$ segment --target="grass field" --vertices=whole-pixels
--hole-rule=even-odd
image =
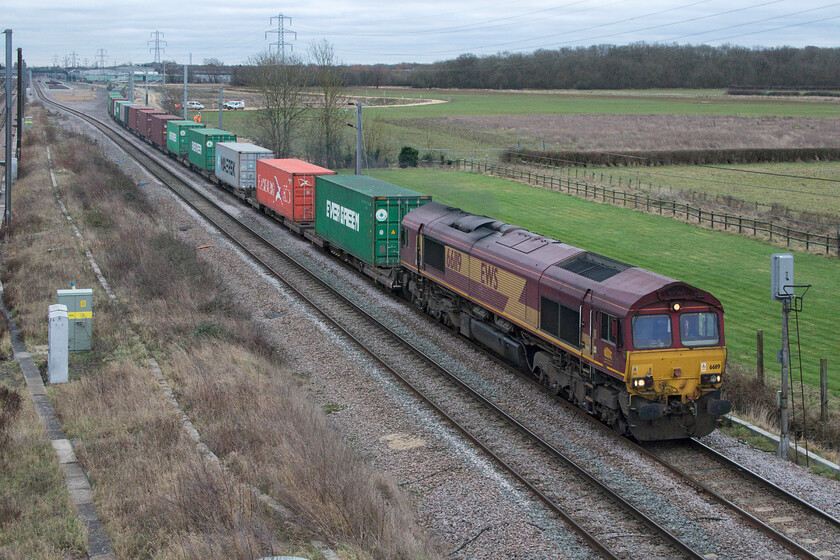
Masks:
[[[780,373],[774,359],[776,348],[781,348],[781,305],[769,298],[770,254],[783,251],[777,247],[752,239],[702,229],[668,219],[595,203],[499,179],[465,173],[433,170],[375,170],[371,175],[433,196],[435,200],[522,226],[580,247],[693,284],[712,293],[722,301],[726,312],[726,336],[730,359],[745,365],[754,365],[756,329],[765,331],[765,362],[770,373]],[[840,315],[840,301],[836,296],[840,282],[840,260],[805,254],[795,254],[796,282],[813,285],[804,301],[804,310],[800,317],[803,368],[806,383],[819,386],[819,358],[829,359],[829,386],[835,392],[840,391],[840,346],[835,321]]]
[[[811,163],[793,162],[756,165],[723,165],[714,167],[678,166],[620,168],[594,168],[590,171],[654,185],[662,185],[666,187],[663,192],[686,190],[700,190],[711,195],[731,196],[746,201],[764,203],[775,202],[796,210],[808,212],[840,214],[840,162],[817,162]],[[792,174],[799,177],[785,177]]]
[[[654,92],[532,92],[453,90],[417,90],[385,89],[385,95],[447,100],[447,103],[404,107],[373,107],[366,109],[369,114],[387,113],[389,119],[402,119],[456,115],[519,115],[542,114],[647,114],[702,115],[779,116],[821,118],[840,118],[840,102],[807,98],[772,99],[738,98],[723,95],[716,91],[683,95],[658,91]],[[361,94],[364,90],[353,89],[353,92]]]
[[[492,151],[516,145],[519,140],[532,143],[542,139],[565,143],[592,127],[585,123],[557,121],[559,117],[594,115],[622,117],[625,121],[634,116],[658,116],[656,129],[662,131],[669,116],[677,119],[675,126],[695,130],[697,122],[679,123],[689,117],[760,118],[840,119],[840,101],[806,98],[748,98],[727,96],[718,90],[703,91],[681,90],[672,91],[534,92],[455,90],[431,90],[354,88],[347,92],[362,98],[384,96],[419,100],[440,99],[446,103],[409,106],[371,106],[363,109],[364,126],[379,126],[395,154],[402,145],[445,150],[451,155],[464,157],[492,155]],[[247,121],[252,111],[228,112],[224,116],[224,129],[247,136],[250,129]],[[605,124],[611,143],[635,125],[623,122]],[[218,111],[203,110],[202,121],[210,126],[218,126]],[[542,131],[520,121],[530,116],[542,116]],[[353,143],[353,130],[349,127],[345,130],[349,146]],[[737,125],[736,130],[751,129],[749,121]],[[794,122],[787,128],[808,130],[808,126],[797,127]],[[785,136],[775,129],[767,137]],[[236,98],[236,91],[230,91],[225,98]],[[351,110],[345,120],[354,121]],[[618,149],[622,146],[606,145],[610,149]],[[478,123],[471,120],[483,118],[484,122]],[[567,129],[558,138],[558,130]]]

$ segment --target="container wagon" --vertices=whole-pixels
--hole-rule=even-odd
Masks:
[[[262,159],[257,162],[257,174],[256,205],[265,212],[278,218],[288,227],[298,233],[313,226],[314,219],[315,185],[316,177],[320,175],[335,175],[334,171],[297,159]]]
[[[257,168],[257,162],[262,159],[270,159],[274,157],[273,151],[250,143],[234,142],[217,142],[216,150],[215,176],[224,184],[230,187],[236,196],[244,200],[253,197],[256,186]]]
[[[229,132],[218,129],[208,128],[191,128],[187,131],[188,147],[188,161],[190,166],[213,174],[215,170],[216,158],[216,144],[220,142],[236,142],[236,135]]]
[[[167,122],[166,126],[167,132],[167,141],[166,146],[169,153],[176,157],[186,157],[189,146],[187,131],[192,128],[205,128],[204,124],[198,123],[191,120],[172,120]]]
[[[151,131],[151,117],[154,115],[158,115],[165,114],[165,112],[158,109],[152,108],[150,109],[145,109],[138,111],[137,120],[137,131],[140,136],[147,139],[150,137]]]
[[[170,121],[180,120],[181,117],[169,114],[154,114],[150,116],[150,130],[149,139],[158,147],[163,150],[166,150],[167,144],[167,123]]]
[[[431,197],[396,185],[365,176],[318,175],[316,179],[315,198],[315,229],[304,232],[306,237],[357,267],[361,271],[389,289],[399,288],[401,221],[408,212],[431,201]]]

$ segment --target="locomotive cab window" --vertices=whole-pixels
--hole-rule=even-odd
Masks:
[[[408,247],[409,236],[408,229],[402,226],[401,231],[401,246],[404,247]]]
[[[445,246],[437,241],[424,237],[424,264],[442,272],[445,270]]]
[[[668,348],[673,344],[670,316],[666,314],[657,314],[655,315],[642,315],[634,317],[632,321],[633,346],[640,350],[645,349]]]
[[[682,344],[687,347],[710,346],[719,344],[720,339],[717,314],[710,312],[702,312],[700,313],[683,313],[680,317],[679,321],[680,327],[680,339]]]
[[[621,333],[619,320],[615,317],[606,313],[600,313],[600,339],[617,346],[621,346]]]

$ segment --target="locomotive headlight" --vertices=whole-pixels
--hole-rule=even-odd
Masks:
[[[644,377],[634,378],[630,381],[633,388],[640,389],[648,388],[653,386],[653,380],[652,376],[647,376],[649,377]]]
[[[673,303],[671,307],[673,312],[678,312],[681,308],[681,304],[676,302],[674,303]]]
[[[706,385],[720,383],[722,378],[721,374],[701,374],[701,384]]]

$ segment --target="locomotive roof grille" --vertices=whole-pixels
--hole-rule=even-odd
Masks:
[[[585,252],[557,265],[559,267],[597,282],[602,282],[632,267],[626,264],[603,256],[588,252]]]

